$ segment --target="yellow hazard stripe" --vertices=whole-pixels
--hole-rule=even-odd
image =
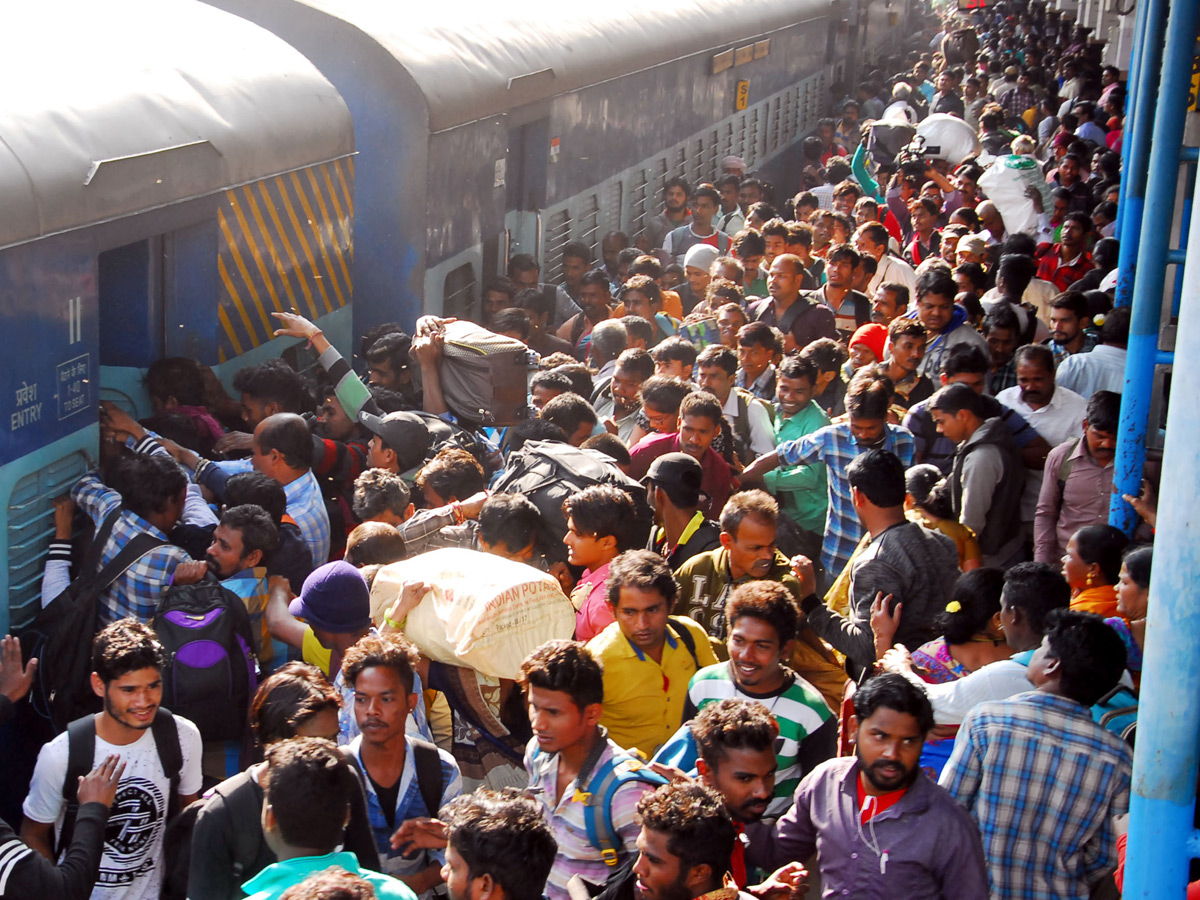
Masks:
[[[246,266],[238,244],[229,228],[228,220],[222,209],[218,218],[220,227],[226,242],[226,247],[257,311],[268,339],[273,330],[272,320],[268,318],[257,289]],[[253,344],[262,343],[256,339],[255,330],[247,324],[248,332]]]
[[[313,295],[301,271],[301,265],[285,230],[277,209],[271,197],[266,183],[260,182],[258,186],[258,192],[263,204],[275,226],[275,234],[283,248],[291,264],[291,268],[305,298],[309,309],[309,318],[316,319],[319,315]]]
[[[292,178],[306,214],[306,220],[303,224],[297,216],[286,182],[281,178],[276,180],[278,189],[282,198],[295,234],[309,265],[309,274],[317,286],[325,306],[325,313],[331,312],[333,307],[330,301],[325,285],[325,279],[318,270],[318,264],[306,234],[306,225],[310,227],[315,224],[303,196],[303,191],[298,180],[293,173]]]
[[[333,279],[338,294],[340,305],[345,306],[350,285],[349,273],[342,250],[339,224],[331,218],[325,199],[312,168],[309,168],[306,173],[319,209],[323,235],[327,236],[326,244],[331,245],[341,273],[341,281],[335,275]],[[328,264],[328,254],[326,250],[326,258]]]
[[[238,195],[231,191],[229,195],[230,204],[252,259],[269,296],[272,308],[278,310],[282,309],[275,287],[275,281],[272,277],[255,238],[255,233],[244,212],[244,205],[253,205],[253,196],[246,187],[239,191],[243,203],[238,203]],[[269,240],[269,236],[260,230],[260,234],[264,241]],[[275,330],[273,323],[268,332]]]

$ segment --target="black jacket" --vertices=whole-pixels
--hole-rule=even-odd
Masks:
[[[82,803],[77,813],[72,840],[60,864],[56,865],[22,842],[12,828],[4,820],[0,823],[0,898],[58,900],[85,900],[91,893],[98,876],[109,810],[102,803]],[[0,723],[8,721],[14,714],[13,703],[0,694]]]

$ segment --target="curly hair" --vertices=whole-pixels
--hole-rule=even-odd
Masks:
[[[712,870],[712,881],[719,885],[725,873],[729,871],[736,834],[731,816],[721,795],[702,783],[670,783],[642,796],[636,807],[641,827],[667,835],[667,850],[678,858],[681,875],[700,865],[709,865]]]
[[[131,617],[126,617],[112,623],[99,632],[93,641],[92,654],[92,669],[106,686],[116,679],[135,671],[151,668],[161,671],[167,661],[166,651],[151,628]]]
[[[773,751],[779,732],[778,724],[765,706],[755,701],[728,698],[705,705],[689,726],[700,756],[711,768],[716,769],[727,756],[729,750]]]
[[[566,693],[579,710],[603,702],[603,677],[601,665],[582,642],[564,640],[553,640],[543,644],[531,653],[521,664],[520,683],[523,688],[535,687],[544,690]]]
[[[414,674],[418,656],[417,648],[405,636],[398,634],[368,634],[360,639],[343,654],[341,670],[345,683],[352,686],[363,669],[378,667],[392,668],[398,673],[407,692],[412,692],[415,681]]]
[[[466,864],[470,880],[488,875],[503,888],[505,897],[511,900],[540,900],[557,852],[557,842],[538,804],[511,786],[499,792],[484,789],[456,798],[441,811],[440,818],[446,823],[447,839]]]
[[[800,613],[792,593],[780,582],[764,580],[754,580],[738,586],[729,596],[725,611],[728,632],[732,632],[738,619],[748,617],[763,620],[775,630],[778,642],[782,646],[795,639],[800,627]]]

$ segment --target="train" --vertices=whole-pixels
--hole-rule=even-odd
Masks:
[[[3,506],[0,633],[21,628],[38,610],[44,556],[53,531],[52,498],[65,492],[98,458],[98,402],[111,399],[139,417],[151,413],[142,378],[152,360],[187,355],[209,365],[227,385],[243,366],[281,356],[300,369],[312,365],[311,354],[297,341],[273,337],[272,310],[294,310],[316,321],[347,357],[367,328],[392,320],[409,327],[421,313],[476,317],[481,284],[517,252],[533,254],[547,283],[560,279],[563,246],[577,240],[596,250],[608,230],[636,235],[661,206],[661,186],[671,176],[710,181],[726,155],[740,155],[756,175],[793,188],[800,142],[829,110],[832,85],[854,83],[863,68],[903,47],[917,0],[612,0],[601,9],[537,0],[502,5],[486,0],[462,0],[447,7],[359,0],[130,0],[98,6],[75,0],[16,6],[5,15],[10,49],[0,61],[11,89],[0,102],[0,310],[13,339],[0,370],[0,502]]]

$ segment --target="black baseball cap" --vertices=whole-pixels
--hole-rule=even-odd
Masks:
[[[380,437],[385,444],[397,454],[398,468],[402,473],[422,463],[428,453],[431,441],[429,430],[420,416],[410,412],[400,411],[389,413],[381,417],[364,411],[359,413],[359,420],[364,427]]]
[[[682,452],[672,452],[659,457],[653,461],[643,481],[652,482],[666,491],[676,505],[687,506],[698,505],[702,495],[701,484],[703,477],[703,470],[699,462],[692,457]]]

